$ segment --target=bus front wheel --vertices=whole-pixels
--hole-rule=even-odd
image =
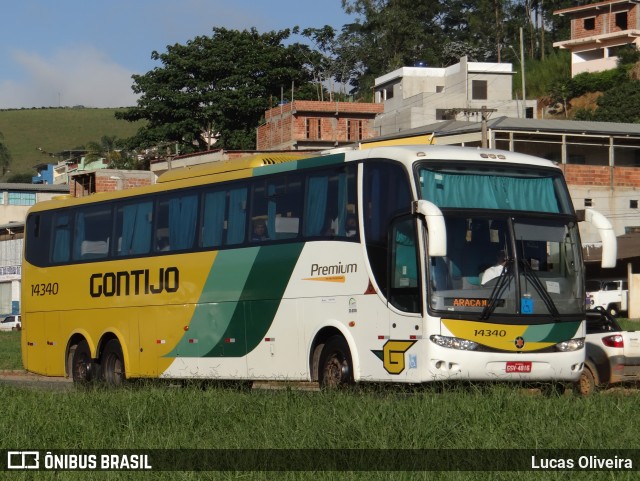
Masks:
[[[101,366],[102,378],[108,386],[119,386],[123,384],[125,380],[125,376],[124,361],[122,351],[120,344],[117,339],[113,339],[108,341],[103,351],[101,359]]]
[[[348,345],[345,339],[341,336],[334,336],[327,341],[322,351],[319,364],[319,383],[321,388],[326,389],[332,389],[350,386],[354,383],[352,361]]]
[[[94,371],[95,365],[92,361],[89,346],[86,340],[81,340],[78,344],[72,347],[70,352],[71,364],[71,374],[74,383],[82,384],[86,384],[94,379]]]

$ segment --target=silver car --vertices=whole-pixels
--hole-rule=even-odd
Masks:
[[[575,386],[575,390],[582,395],[592,394],[597,388],[629,381],[635,382],[640,381],[640,331],[624,331],[615,318],[608,313],[603,307],[587,310],[587,333],[585,342],[586,354],[585,366],[582,372],[580,379]]]
[[[0,331],[10,331],[21,330],[21,315],[9,315],[4,318],[0,323]]]

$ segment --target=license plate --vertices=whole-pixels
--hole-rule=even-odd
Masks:
[[[530,373],[532,368],[532,362],[507,362],[506,365],[506,370],[505,368],[506,373]]]

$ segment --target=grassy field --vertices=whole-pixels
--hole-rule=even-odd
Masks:
[[[115,119],[116,109],[72,108],[53,108],[51,109],[38,109],[4,110],[0,111],[0,132],[4,137],[3,141],[11,153],[12,162],[9,168],[12,174],[23,173],[35,173],[33,166],[42,163],[57,163],[59,159],[43,155],[38,148],[50,153],[79,148],[91,141],[99,142],[103,136],[114,136],[123,139],[134,136],[141,124]]]
[[[109,390],[96,385],[88,388],[42,389],[0,383],[0,397],[3,401],[5,415],[0,416],[1,449],[73,449],[105,451],[111,449],[137,450],[162,449],[254,449],[297,450],[408,449],[477,450],[472,457],[493,453],[508,457],[511,449],[561,450],[618,449],[640,449],[636,423],[639,393],[632,389],[611,390],[586,398],[573,395],[549,396],[514,385],[487,385],[439,384],[409,389],[398,386],[365,386],[346,392],[310,392],[290,390],[248,390],[197,383],[173,384],[157,381],[132,383],[123,389]],[[185,471],[139,472],[2,472],[2,479],[87,480],[189,480],[212,479],[273,480],[385,480],[389,479],[502,480],[593,479],[637,479],[637,472],[513,472],[509,470],[489,472],[391,472],[323,471],[315,472],[223,471]],[[13,356],[19,333],[0,333],[0,350],[2,357]]]

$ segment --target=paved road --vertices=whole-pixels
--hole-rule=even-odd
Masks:
[[[33,387],[49,389],[70,389],[73,385],[71,379],[56,377],[49,377],[28,373],[22,370],[10,371],[0,371],[0,383],[5,383],[9,384]]]

